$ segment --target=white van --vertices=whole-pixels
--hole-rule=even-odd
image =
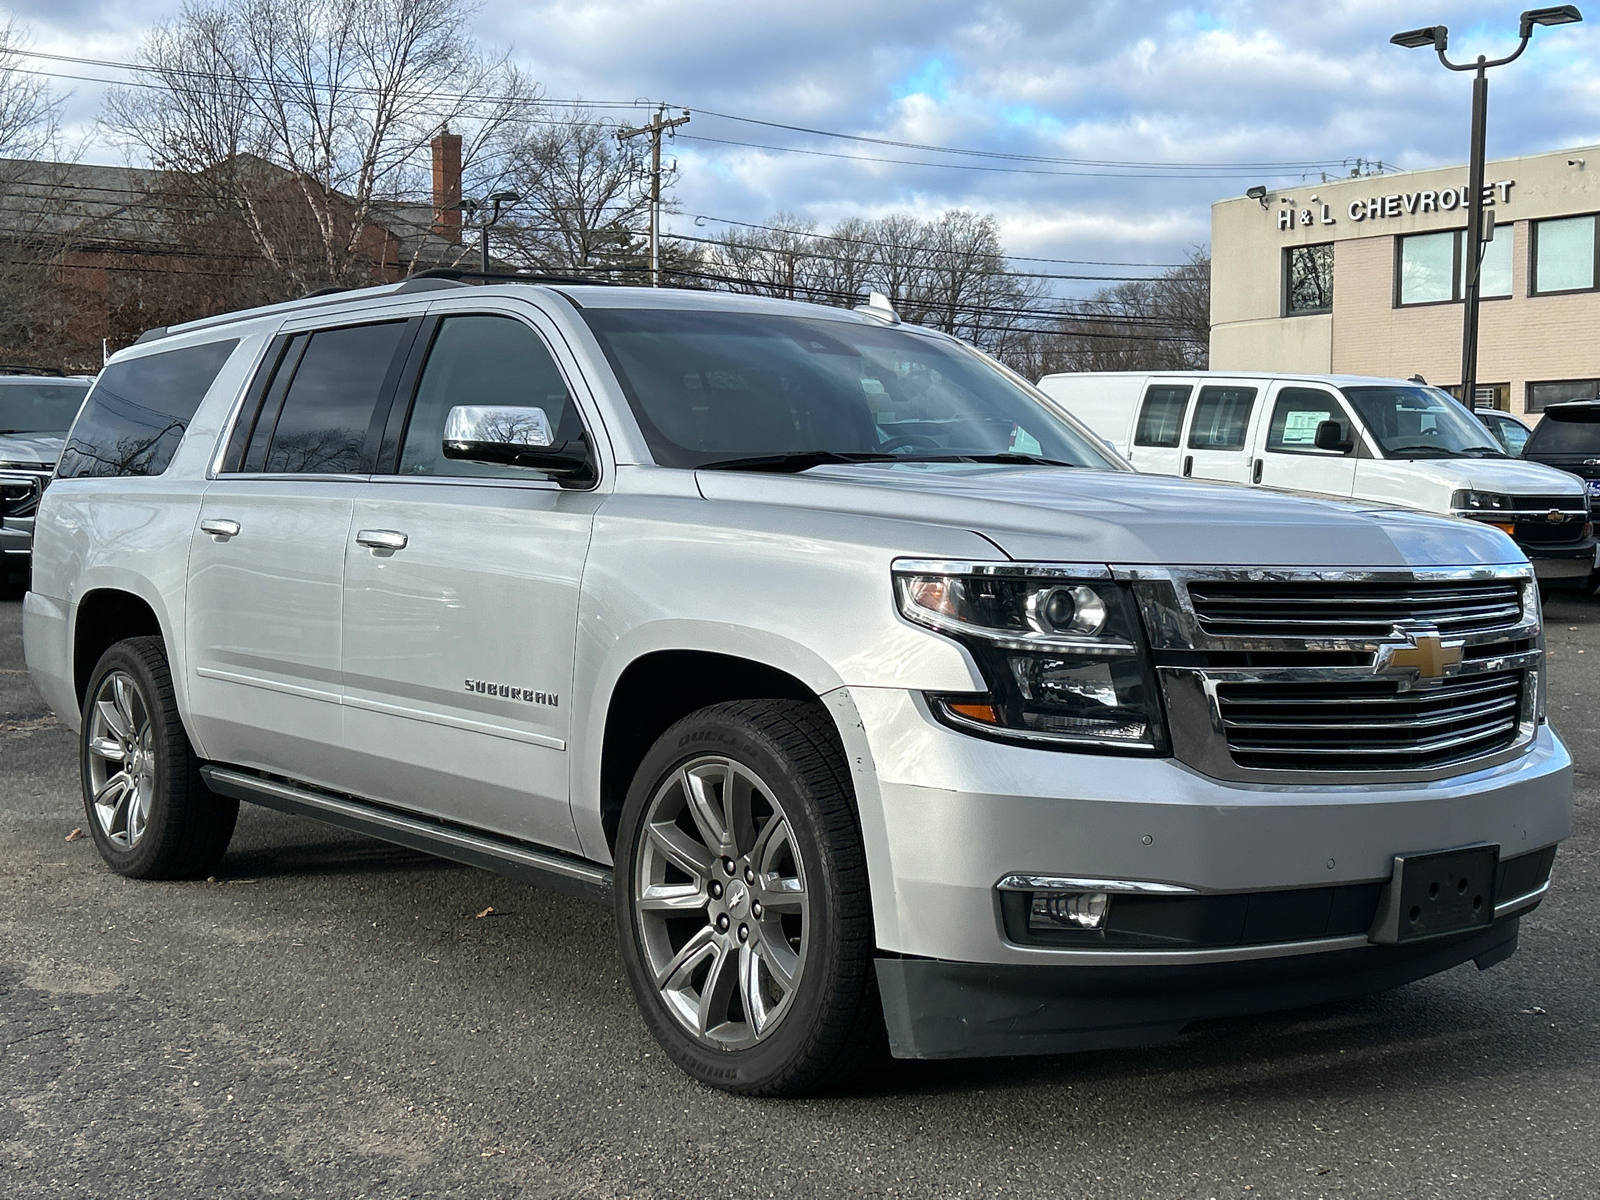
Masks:
[[[1408,508],[1488,521],[1510,534],[1533,563],[1540,580],[1587,580],[1600,564],[1585,483],[1565,472],[1507,456],[1490,432],[1445,391],[1414,382],[1354,376],[1202,372],[1099,372],[1046,375],[1038,386],[1143,471],[1397,504]]]

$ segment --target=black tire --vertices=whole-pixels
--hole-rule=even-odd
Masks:
[[[674,1064],[702,1083],[740,1094],[786,1097],[812,1093],[838,1085],[864,1066],[882,1060],[886,1040],[874,968],[874,941],[865,857],[854,808],[850,775],[831,720],[820,705],[787,699],[724,703],[695,712],[668,729],[646,755],[631,785],[618,827],[615,902],[623,962],[648,1028]],[[647,812],[661,821],[661,798],[684,777],[679,771],[721,758],[749,772],[771,792],[774,803],[763,825],[747,824],[757,846],[776,815],[783,814],[792,832],[786,853],[806,898],[800,905],[806,927],[794,984],[771,1028],[752,1043],[728,1047],[696,1033],[674,1012],[649,963],[653,945],[659,960],[661,941],[647,942],[646,915],[634,895],[649,870]],[[676,886],[718,895],[701,910],[673,919],[708,937],[716,927],[716,904],[743,904],[752,917],[748,949],[753,960],[764,937],[768,956],[778,944],[767,931],[774,919],[750,898],[767,894],[771,910],[782,905],[760,882],[734,892],[738,880],[750,878],[739,867],[721,891],[685,871]],[[724,933],[731,954],[735,933],[743,941],[742,927]],[[777,870],[756,876],[780,887]],[[732,860],[713,857],[712,876]],[[757,1021],[746,1018],[752,1038]],[[732,1011],[746,1007],[736,998]]]
[[[212,794],[199,775],[200,764],[181,722],[163,643],[159,637],[143,636],[117,642],[101,657],[86,688],[80,735],[80,770],[88,828],[103,859],[117,873],[137,879],[173,879],[203,877],[212,873],[227,849],[236,823],[239,802]],[[118,760],[92,747],[98,728],[103,742],[116,741],[114,723],[96,712],[100,700],[113,704],[117,682],[132,690],[127,705],[136,718],[143,717],[147,732],[133,740],[138,749]],[[136,805],[136,788],[126,784],[106,794],[106,809],[113,809],[113,798],[121,798],[123,806],[106,816],[95,801],[95,774],[108,774],[118,761],[127,777],[129,762],[139,763],[132,776],[141,780],[148,799]],[[130,808],[145,810],[136,835],[130,840]]]

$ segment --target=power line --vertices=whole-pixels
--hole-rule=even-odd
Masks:
[[[1144,263],[1129,261],[1105,260],[1082,260],[1006,254],[1000,254],[995,257],[1013,261],[1041,262],[1068,265],[1084,265],[1146,267],[1153,269],[1163,269],[1187,266],[1187,263]],[[772,232],[795,232],[781,227],[717,217],[709,215],[686,213],[697,222],[704,221]],[[890,244],[840,235],[813,232],[802,235],[821,239],[841,241],[856,244],[896,248]]]

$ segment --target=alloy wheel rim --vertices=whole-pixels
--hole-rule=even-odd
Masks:
[[[146,830],[154,788],[155,766],[151,718],[145,700],[131,675],[121,670],[112,670],[102,680],[91,705],[87,744],[91,804],[103,834],[114,846],[126,851],[136,846]]]
[[[633,904],[647,969],[667,1010],[697,1040],[728,1051],[746,1048],[772,1035],[791,1008],[804,971],[810,940],[810,894],[789,818],[772,789],[750,769],[721,756],[701,756],[683,765],[659,786],[646,809],[633,884]]]

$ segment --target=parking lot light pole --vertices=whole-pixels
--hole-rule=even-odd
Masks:
[[[1453,63],[1446,56],[1449,30],[1442,24],[1395,34],[1390,42],[1406,48],[1433,47],[1441,63],[1451,71],[1475,71],[1471,124],[1468,225],[1463,256],[1463,296],[1464,304],[1461,377],[1461,400],[1470,411],[1475,407],[1480,296],[1480,270],[1485,242],[1494,235],[1492,220],[1485,230],[1484,191],[1487,92],[1487,69],[1514,62],[1526,50],[1535,26],[1568,24],[1583,20],[1580,11],[1571,4],[1524,11],[1520,16],[1520,43],[1514,52],[1494,61],[1480,55],[1475,62]]]

